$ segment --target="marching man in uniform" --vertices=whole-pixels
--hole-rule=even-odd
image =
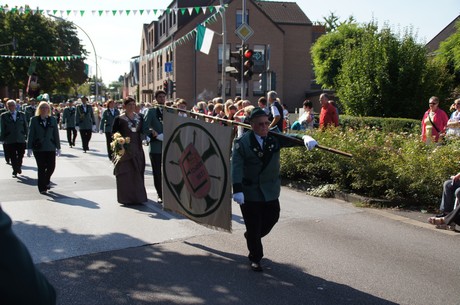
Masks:
[[[239,138],[234,141],[232,156],[232,166],[233,200],[240,205],[246,228],[245,236],[249,253],[250,266],[253,271],[263,271],[260,262],[263,256],[263,248],[261,239],[269,233],[279,219],[280,209],[279,199],[281,184],[279,176],[280,168],[280,148],[294,146],[293,142],[286,138],[269,133],[270,122],[267,113],[257,106],[252,111],[249,117],[252,130],[245,133]],[[311,151],[318,143],[309,136],[303,135],[304,145]]]

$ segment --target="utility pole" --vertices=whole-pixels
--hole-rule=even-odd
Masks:
[[[241,99],[244,100],[245,98],[245,90],[244,71],[244,51],[243,51],[241,55],[241,71],[240,69],[241,74],[240,78],[241,82]],[[245,24],[246,22],[246,0],[242,0],[242,24]],[[242,40],[241,49],[244,50],[244,47],[245,42],[246,41]]]
[[[227,42],[226,21],[226,14],[224,9],[220,11],[222,23],[222,45],[223,43],[222,52],[222,61],[221,82],[221,96],[223,101],[225,102],[226,98],[226,73],[225,69],[227,65],[226,58],[226,46]],[[220,4],[222,8],[224,4],[223,0],[220,0]]]

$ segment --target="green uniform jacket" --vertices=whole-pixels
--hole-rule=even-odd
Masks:
[[[151,130],[155,130],[159,134],[163,134],[163,123],[162,114],[159,107],[154,107],[149,109],[144,118],[144,135],[151,137]],[[149,153],[154,153],[158,154],[162,152],[162,141],[160,141],[155,139],[151,139],[149,149]]]
[[[103,131],[104,132],[112,132],[113,123],[115,118],[120,115],[120,111],[118,109],[114,108],[114,113],[112,116],[112,112],[108,109],[104,110],[104,111],[101,118],[99,129]]]
[[[62,123],[66,125],[66,128],[74,128],[76,125],[76,108],[74,107],[66,107],[63,112],[62,121]]]
[[[25,115],[22,111],[17,111],[16,117],[16,121],[14,121],[11,112],[7,111],[1,115],[0,122],[1,122],[0,129],[0,138],[5,144],[20,143],[25,143],[27,138],[28,130],[28,126]]]
[[[250,201],[260,201],[264,202],[279,199],[281,185],[280,174],[280,148],[298,145],[270,134],[266,138],[263,151],[256,139],[253,131],[248,131],[239,138],[235,139],[233,145],[231,171],[233,187],[233,193],[243,192],[245,200]]]
[[[35,266],[29,253],[25,246],[14,233],[11,228],[12,224],[11,218],[0,209],[0,282],[0,295],[1,304],[8,304],[27,305],[31,304],[42,305],[51,305],[56,304],[56,294],[53,287],[43,275]]]
[[[77,126],[82,130],[91,130],[96,123],[94,116],[93,108],[89,105],[86,105],[86,113],[85,113],[82,105],[78,105],[76,111],[76,126]]]
[[[30,120],[34,115],[35,117],[36,108],[37,106],[28,105],[27,107],[26,105],[24,112],[25,112],[27,124],[30,124]]]
[[[57,149],[61,149],[60,143],[59,132],[56,119],[53,117],[48,117],[46,120],[46,128],[40,116],[34,116],[30,122],[28,138],[27,143],[27,149],[31,149],[39,151],[54,151]],[[33,143],[40,140],[41,144],[41,148],[38,149],[33,147]]]

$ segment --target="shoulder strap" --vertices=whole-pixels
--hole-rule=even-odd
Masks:
[[[440,133],[440,131],[431,119],[430,113],[428,113],[428,117],[430,122],[438,133]]]

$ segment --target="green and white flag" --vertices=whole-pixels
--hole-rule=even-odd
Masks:
[[[196,29],[197,32],[196,37],[196,42],[195,49],[202,52],[208,55],[211,47],[214,34],[214,31],[211,30],[202,25],[198,25]]]

